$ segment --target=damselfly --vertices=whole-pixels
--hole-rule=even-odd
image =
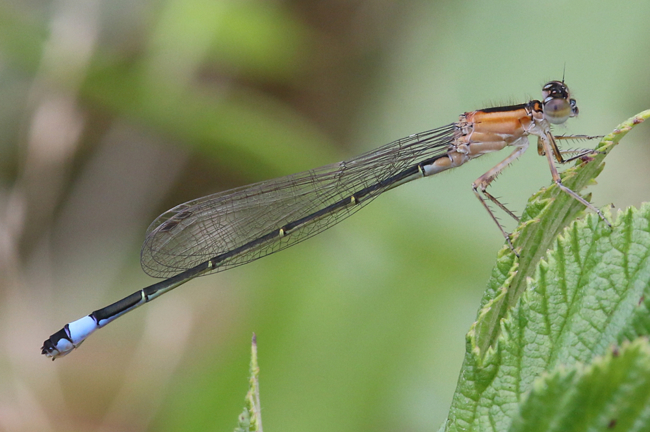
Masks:
[[[511,147],[515,150],[510,155],[475,181],[472,186],[474,193],[495,222],[514,251],[508,235],[488,205],[488,200],[516,219],[515,215],[485,190],[501,171],[525,152],[529,144],[528,135],[538,137],[538,154],[546,156],[554,182],[563,191],[595,212],[607,223],[601,212],[579,195],[562,184],[553,157],[561,164],[589,153],[583,153],[565,160],[556,143],[556,138],[551,131],[551,124],[561,124],[578,114],[577,105],[563,81],[553,81],[542,86],[543,101],[534,100],[518,105],[491,108],[463,113],[457,122],[403,138],[353,159],[311,170],[226,191],[184,203],[162,214],[149,226],[141,253],[141,264],[146,274],[167,279],[147,287],[65,326],[44,342],[41,353],[53,359],[66,355],[81,344],[91,333],[128,312],[197,277],[242,265],[289,247],[323,231],[355,212],[384,192],[407,182],[457,167],[484,154]]]

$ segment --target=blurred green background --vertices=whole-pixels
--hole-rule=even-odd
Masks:
[[[355,216],[319,236],[286,251],[224,273],[196,280],[105,328],[68,357],[51,363],[38,353],[43,340],[67,323],[154,282],[139,269],[139,246],[149,222],[166,209],[199,196],[348,158],[401,137],[455,121],[460,112],[536,98],[546,80],[566,78],[582,113],[558,133],[606,134],[622,120],[650,106],[650,2],[534,1],[399,1],[138,0],[38,1],[4,0],[0,5],[0,415],[0,429],[10,431],[232,431],[246,394],[251,333],[258,335],[263,423],[268,431],[421,431],[438,429],[448,409],[464,354],[464,336],[474,319],[481,294],[504,239],[470,191],[470,183],[506,155],[489,155],[463,168],[393,190]],[[650,128],[644,125],[633,131],[609,158],[592,198],[595,205],[637,206],[650,193]],[[531,193],[551,182],[547,164],[533,149],[498,180],[491,190],[519,214]],[[504,216],[508,230],[515,225]]]

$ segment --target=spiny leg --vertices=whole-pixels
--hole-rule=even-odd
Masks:
[[[573,150],[565,150],[560,152],[562,155],[567,154],[574,154],[574,156],[565,159],[563,158],[562,164],[568,163],[574,161],[578,159],[582,159],[586,157],[590,157],[586,160],[590,160],[591,155],[603,154],[603,152],[592,149],[577,149]]]
[[[591,149],[559,150],[556,144],[556,141],[561,140],[584,140],[601,139],[605,136],[599,135],[595,136],[587,135],[559,135],[557,136],[553,136],[554,140],[551,146],[558,162],[564,164],[579,159],[583,158],[586,156],[596,154],[600,154],[601,152]],[[544,147],[540,141],[538,136],[538,153],[541,157],[545,155]],[[575,154],[572,157],[565,159],[561,156],[565,154]]]
[[[518,255],[510,239],[510,235],[505,230],[492,211],[485,200],[481,195],[482,194],[516,220],[520,219],[509,210],[497,199],[485,190],[504,169],[522,155],[526,150],[528,146],[527,138],[521,145],[517,147],[515,151],[502,161],[480,177],[472,184],[473,191],[501,232],[506,240],[510,248],[517,257]]]
[[[540,136],[538,140],[538,146],[542,146],[550,168],[553,180],[560,189],[581,203],[586,207],[597,213],[602,220],[611,228],[611,225],[601,212],[601,211],[574,191],[562,184],[561,179],[553,160],[553,154],[555,154],[556,159],[564,161],[560,153],[556,153],[557,149],[557,145],[555,144],[554,137],[550,132],[546,132],[546,138]]]
[[[554,139],[557,140],[586,140],[601,139],[605,136],[603,135],[596,135],[594,136],[590,135],[572,134],[570,135],[565,134],[561,135],[554,135]]]
[[[515,221],[519,222],[520,218],[511,211],[495,197],[485,190],[482,190],[481,193],[494,203],[501,209],[515,220]]]

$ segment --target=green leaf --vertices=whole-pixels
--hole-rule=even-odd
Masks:
[[[234,432],[262,432],[263,428],[262,429],[261,409],[259,393],[259,368],[257,360],[257,350],[256,335],[253,333],[250,370],[249,389],[245,399],[246,405],[238,419],[238,425]]]
[[[519,260],[506,247],[501,251],[476,322],[466,337],[466,356],[444,431],[507,431],[519,410],[519,405],[538,376],[558,368],[575,368],[578,363],[589,363],[596,356],[605,354],[610,346],[650,334],[649,302],[650,296],[650,204],[620,212],[611,229],[593,214],[564,228],[582,210],[582,206],[552,186],[534,196],[529,203],[522,225],[516,233],[515,246],[522,247]],[[563,183],[577,192],[588,185],[601,170],[603,157],[632,127],[650,116],[647,110],[620,126],[603,140],[598,150],[603,152],[587,163],[583,162],[563,174]]]
[[[512,423],[511,432],[572,431],[609,431],[614,430],[618,432],[647,431],[650,427],[650,346],[647,339],[640,339],[630,344],[625,344],[621,350],[614,349],[588,366],[577,364],[570,368],[557,368],[550,374],[542,376],[533,383],[532,390],[522,405],[519,414]]]
[[[578,363],[588,363],[596,356],[605,354],[611,345],[650,334],[650,204],[645,204],[638,210],[632,208],[620,213],[611,230],[594,215],[588,215],[586,219],[574,223],[556,240],[554,249],[537,267],[535,275],[527,281],[527,288],[516,305],[501,323],[501,333],[490,355],[481,360],[472,350],[471,337],[468,336],[468,351],[445,430],[506,431],[518,411],[520,402],[539,375],[557,368],[574,367]]]

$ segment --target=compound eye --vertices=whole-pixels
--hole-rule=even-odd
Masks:
[[[566,122],[567,119],[577,114],[577,106],[576,106],[565,99],[560,99],[549,97],[544,100],[544,113],[546,118],[550,123],[559,124]]]
[[[577,116],[579,114],[579,110],[575,99],[570,99],[570,102],[572,114],[571,117]]]
[[[563,82],[557,81],[551,81],[543,86],[542,93],[544,100],[546,100],[550,97],[560,99],[569,99],[569,90],[567,86]]]

